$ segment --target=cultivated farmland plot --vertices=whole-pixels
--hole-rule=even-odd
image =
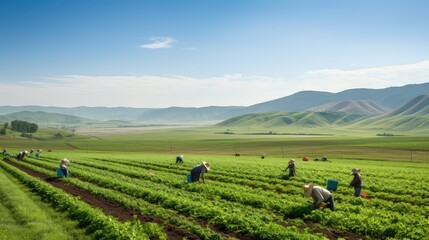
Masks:
[[[87,235],[96,238],[108,238],[113,235],[117,239],[183,239],[347,239],[428,239],[429,225],[429,163],[411,163],[333,159],[329,162],[297,161],[297,176],[288,178],[285,170],[288,158],[271,158],[263,159],[253,156],[240,157],[212,155],[186,155],[184,164],[176,164],[174,154],[115,153],[74,151],[45,154],[41,159],[29,158],[21,162],[11,159],[0,162],[3,171],[24,183],[42,196],[47,194],[41,188],[51,189],[51,184],[57,187],[78,189],[74,195],[89,195],[113,204],[104,208],[104,213],[98,210],[81,217],[69,210],[79,209],[76,204],[87,210],[88,200],[94,206],[87,196],[76,199],[61,191],[60,195],[69,200],[59,204],[55,197],[41,198],[53,203],[53,208],[66,214],[83,228],[87,227]],[[312,209],[311,200],[303,197],[302,186],[310,181],[325,188],[327,179],[339,180],[338,190],[334,192],[336,211],[332,212],[328,209]],[[191,168],[203,161],[210,162],[212,170],[206,174],[206,183],[189,184],[184,181]],[[361,168],[366,198],[355,198],[348,184],[351,180],[350,172],[353,167]],[[59,180],[54,178],[59,159],[65,157],[72,159],[70,166],[71,177]],[[119,207],[124,211],[129,211],[128,218],[117,214],[114,209]],[[87,220],[96,214],[98,220]],[[136,220],[131,222],[131,215],[135,215]],[[66,203],[71,206],[58,208]],[[29,177],[25,172],[38,178]]]

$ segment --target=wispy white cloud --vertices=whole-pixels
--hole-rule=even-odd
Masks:
[[[383,88],[391,86],[400,86],[413,83],[422,83],[429,82],[429,61],[424,61],[412,64],[396,65],[352,70],[330,69],[326,69],[307,72],[301,79],[300,87],[303,89],[321,90],[335,92],[353,88]]]
[[[148,43],[140,45],[141,48],[154,49],[158,49],[171,48],[173,43],[177,41],[170,37],[152,37],[151,39],[151,43]]]

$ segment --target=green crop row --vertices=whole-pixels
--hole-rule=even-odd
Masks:
[[[149,239],[153,237],[161,239],[166,239],[165,233],[161,231],[161,229],[152,224],[144,226],[137,221],[121,223],[111,217],[107,216],[101,211],[92,207],[76,198],[71,196],[60,190],[52,186],[26,174],[0,161],[0,166],[5,170],[14,176],[36,193],[41,196],[42,200],[51,204],[56,209],[59,211],[66,212],[69,217],[79,222],[79,225],[86,228],[89,233],[93,233],[94,239]],[[150,228],[153,232],[149,235],[146,229]],[[156,228],[156,232],[152,230]]]

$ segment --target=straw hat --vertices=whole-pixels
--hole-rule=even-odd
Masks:
[[[207,170],[208,171],[210,171],[210,164],[207,162],[203,161],[203,163],[202,163]]]
[[[66,158],[65,157],[62,161],[66,162],[67,163],[71,162]]]
[[[311,195],[313,188],[313,183],[308,183],[310,184],[304,185],[303,190],[304,188],[304,197],[311,197]]]
[[[294,159],[290,159],[289,162],[290,165],[292,163],[296,161]]]
[[[353,168],[351,174],[349,175],[357,174],[355,173],[360,173],[360,169],[358,168]]]
[[[28,151],[26,150],[25,149],[24,154],[28,154]]]

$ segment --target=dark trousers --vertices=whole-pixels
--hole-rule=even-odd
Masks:
[[[355,192],[354,193],[355,198],[356,197],[360,197],[361,191],[361,187],[354,187]]]
[[[335,210],[334,205],[334,199],[331,193],[331,196],[325,201],[323,202],[327,203],[327,206],[325,207],[329,207],[331,211],[334,211]]]
[[[67,168],[61,168],[62,171],[65,177],[68,177],[68,172]]]
[[[198,182],[200,177],[200,174],[196,171],[191,171],[191,176],[192,182]]]

